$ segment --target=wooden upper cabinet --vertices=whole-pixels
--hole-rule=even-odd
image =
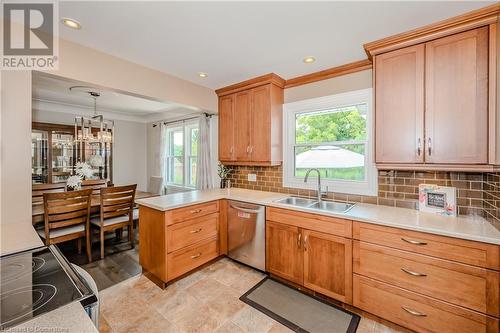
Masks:
[[[234,161],[250,161],[250,145],[251,123],[252,119],[251,110],[251,97],[252,99],[251,91],[243,91],[235,94],[235,107],[232,125],[234,133]],[[226,135],[221,130],[219,135]]]
[[[234,159],[234,129],[233,125],[234,117],[234,95],[229,95],[219,98],[219,132],[222,133],[219,137],[219,159],[224,160],[230,161]]]
[[[219,159],[224,163],[238,165],[280,165],[282,158],[282,113],[284,80],[273,74],[263,76],[224,88],[216,91],[219,96]],[[225,100],[233,100],[232,118],[227,110],[229,103]]]
[[[308,288],[321,293],[348,304],[352,304],[352,240],[345,238],[308,230],[303,230],[304,242],[304,286]]]
[[[386,53],[375,57],[375,92],[376,114],[375,118],[376,128],[376,162],[387,163],[420,163],[424,161],[423,148],[424,132],[423,128],[424,112],[424,45],[418,45]]]
[[[447,163],[484,164],[488,163],[488,27],[483,27],[426,43],[426,115],[425,119],[426,137],[426,153],[425,160],[429,163]]]
[[[302,246],[302,233],[298,227],[267,221],[266,224],[266,265],[267,271],[271,273],[298,284],[303,284],[303,262],[304,252]]]
[[[489,163],[495,164],[495,156],[489,156],[496,151],[496,128],[489,123],[495,120],[495,83],[496,49],[491,31],[495,31],[496,24],[490,25],[432,40],[385,53],[376,54],[374,58],[375,92],[375,109],[376,162],[379,167],[395,169],[428,169],[476,171],[487,171],[493,168]]]

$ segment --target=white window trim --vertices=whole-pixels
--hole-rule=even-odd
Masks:
[[[189,165],[189,157],[191,154],[191,144],[190,129],[198,126],[198,120],[193,120],[191,121],[185,121],[173,123],[169,126],[167,124],[167,131],[174,129],[181,128],[183,135],[183,143],[184,147],[183,152],[183,184],[171,182],[168,182],[168,178],[166,181],[166,186],[173,186],[181,188],[193,189],[197,186],[193,185],[190,185],[188,177],[189,175],[188,169]],[[170,150],[170,138],[171,137],[167,136],[167,149]],[[168,168],[168,162],[166,162],[164,167]],[[167,153],[167,159],[169,156]]]
[[[283,133],[283,141],[284,145],[283,154],[283,186],[293,188],[317,190],[317,183],[315,179],[310,178],[308,182],[304,184],[304,178],[294,177],[294,168],[295,160],[293,148],[295,143],[295,117],[297,113],[319,111],[355,104],[363,103],[367,103],[367,136],[368,140],[367,149],[365,153],[365,162],[366,168],[365,181],[354,181],[322,179],[322,186],[328,186],[328,191],[333,192],[360,195],[372,196],[377,195],[377,170],[374,163],[374,141],[373,120],[374,116],[373,107],[373,99],[372,88],[354,91],[328,96],[284,104],[283,113],[284,124]]]

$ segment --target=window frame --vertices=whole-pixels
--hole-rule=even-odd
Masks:
[[[191,151],[192,143],[191,131],[195,128],[199,130],[199,122],[195,120],[191,121],[185,121],[181,123],[174,123],[167,127],[167,151],[165,165],[165,174],[167,175],[165,183],[168,186],[173,186],[191,189],[196,188],[196,184],[190,184],[191,175],[190,166],[190,158],[195,157],[198,158],[197,151],[195,156],[193,156]],[[170,160],[176,157],[175,155],[171,155],[173,144],[170,133],[180,130],[182,131],[183,143],[182,141],[183,149],[183,155],[177,157],[182,157],[183,164],[182,183],[178,183],[169,181],[170,164]]]
[[[374,134],[373,125],[374,121],[373,99],[372,88],[353,91],[322,97],[284,104],[283,109],[283,118],[284,122],[283,131],[283,186],[292,188],[317,190],[317,182],[311,179],[305,184],[304,179],[295,176],[295,147],[300,146],[310,146],[310,144],[296,143],[296,115],[302,113],[324,111],[332,109],[344,107],[356,104],[367,104],[367,134],[365,146],[365,177],[364,181],[322,179],[322,186],[328,186],[328,192],[333,192],[358,195],[376,196],[378,191],[377,176],[377,170],[374,163]],[[352,143],[359,143],[360,140],[334,142],[337,145],[343,143],[347,144]],[[326,142],[319,144],[315,143],[311,145],[330,145]],[[310,174],[315,178],[316,174]]]

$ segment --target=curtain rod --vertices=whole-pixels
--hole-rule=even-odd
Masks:
[[[200,115],[187,118],[170,121],[159,122],[160,125],[162,123],[165,125],[174,123],[183,122],[190,120],[196,119],[200,117],[201,115],[205,115],[206,117],[211,118],[214,114],[205,113],[201,113]],[[153,123],[153,127],[155,127],[158,125],[157,123]]]

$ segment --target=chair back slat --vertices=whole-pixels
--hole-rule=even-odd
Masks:
[[[101,207],[100,211],[101,217],[101,223],[103,223],[103,220],[108,218],[126,215],[132,216],[132,212],[134,204],[135,193],[137,185],[135,183],[134,185],[120,186],[101,188],[100,193]]]
[[[103,179],[93,179],[91,180],[83,180],[82,183],[82,189],[93,189],[92,194],[95,195],[99,195],[100,193],[100,189],[102,188],[106,188],[107,186],[107,180]]]
[[[48,193],[44,193],[43,197],[44,207],[44,213],[45,231],[46,239],[50,240],[50,231],[58,228],[67,227],[72,225],[85,224],[87,229],[89,226],[89,221],[91,202],[91,197],[92,189],[85,190],[66,192]]]
[[[32,202],[43,202],[43,194],[46,193],[52,193],[65,192],[66,190],[66,184],[64,183],[57,183],[53,184],[33,184],[32,187]]]

